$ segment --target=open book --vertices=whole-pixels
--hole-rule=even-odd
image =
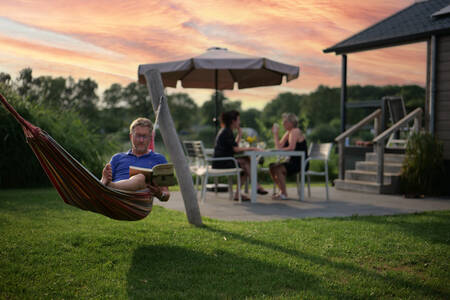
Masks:
[[[130,177],[140,173],[144,174],[146,177],[146,183],[154,183],[160,186],[172,186],[177,184],[177,181],[174,175],[173,164],[167,163],[169,164],[160,164],[153,167],[152,169],[133,166],[129,166],[129,173]]]

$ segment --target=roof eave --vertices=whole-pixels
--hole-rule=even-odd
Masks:
[[[375,41],[353,45],[347,46],[340,46],[336,45],[329,48],[323,50],[324,53],[328,53],[335,52],[336,55],[358,52],[377,49],[404,45],[409,44],[426,41],[432,36],[448,32],[448,28],[431,32],[424,32],[412,35],[400,37],[396,37]]]

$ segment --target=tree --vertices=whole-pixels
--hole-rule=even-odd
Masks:
[[[192,98],[190,98],[188,94],[184,93],[178,93],[167,96],[168,104],[172,117],[174,121],[177,132],[190,129],[198,120],[198,107]]]
[[[288,112],[293,113],[299,116],[300,110],[303,104],[305,96],[292,93],[288,92],[284,93],[278,94],[278,96],[267,104],[263,109],[262,114],[262,118],[264,123],[266,127],[272,126],[273,123],[279,121],[281,117],[282,113]]]
[[[138,84],[137,82],[132,82],[125,87],[122,91],[122,97],[126,102],[129,106],[130,112],[132,115],[144,117],[148,118],[152,120],[154,119],[154,114],[149,95],[147,89],[145,85]]]
[[[66,94],[66,79],[62,77],[53,78],[49,76],[41,76],[32,80],[33,91],[36,95],[38,103],[55,108],[65,108],[64,103],[65,103],[64,98]]]
[[[2,72],[0,72],[0,82],[6,85],[10,85],[11,81],[11,76],[9,74]]]
[[[102,100],[105,106],[99,113],[99,118],[97,124],[101,131],[108,134],[111,133],[123,132],[126,128],[130,118],[127,118],[129,108],[128,110],[125,106],[126,102],[123,96],[123,89],[120,84],[114,83],[109,88],[104,91]]]
[[[248,127],[256,129],[258,132],[258,127],[257,120],[261,118],[261,111],[258,110],[254,108],[252,108],[241,112],[240,117],[242,126],[244,127]]]
[[[242,107],[242,102],[239,100],[235,101],[229,101],[225,103],[223,103],[223,107],[221,111],[219,112],[234,110],[240,111],[242,110],[241,105]],[[220,114],[219,115],[220,117]]]
[[[328,123],[335,118],[340,116],[339,88],[332,88],[325,86],[320,85],[318,89],[305,98],[305,101],[303,101],[302,106],[301,117],[307,120],[308,127],[313,128],[318,125],[324,123]]]
[[[98,110],[97,106],[99,99],[95,91],[98,87],[97,83],[89,78],[85,79],[79,79],[77,83],[73,86],[73,92],[70,103],[70,108],[74,109],[78,111],[80,115],[91,121],[95,122],[98,115]]]
[[[106,89],[103,94],[103,101],[106,105],[107,108],[113,108],[118,107],[116,106],[122,102],[126,103],[122,96],[122,86],[119,84],[115,83],[110,86],[110,88]]]
[[[212,94],[210,100],[207,101],[203,103],[200,110],[203,117],[202,123],[206,125],[208,125],[215,126],[213,120],[215,118],[216,110],[217,109],[218,116],[219,118],[221,112],[223,112],[224,108],[223,109],[224,103],[225,101],[229,99],[224,96],[224,95],[222,91],[218,91],[217,103],[217,107],[216,104],[216,97],[215,92]]]
[[[33,96],[31,92],[32,86],[32,69],[30,68],[25,68],[19,72],[19,77],[15,80],[17,80],[17,91],[19,95],[33,102],[38,99],[35,95]]]

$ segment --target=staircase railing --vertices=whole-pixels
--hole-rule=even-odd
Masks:
[[[375,134],[378,136],[381,130],[382,113],[382,109],[376,109],[373,113],[369,115],[359,122],[348,129],[337,137],[336,136],[335,140],[338,144],[339,154],[339,171],[338,178],[344,181],[345,177],[345,139],[351,135],[364,126],[374,120],[374,124]]]
[[[414,118],[414,122],[413,131],[418,132],[420,128],[422,119],[422,108],[418,108],[413,111],[400,120],[392,126],[380,134],[376,136],[373,140],[374,148],[377,154],[377,182],[380,186],[383,186],[384,180],[384,154],[385,142],[387,138],[396,131],[398,130]]]

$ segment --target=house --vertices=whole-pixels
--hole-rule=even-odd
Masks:
[[[430,0],[426,1],[417,1],[410,6],[390,16],[329,48],[323,49],[324,53],[334,53],[342,57],[341,111],[341,132],[345,131],[346,118],[347,86],[347,56],[352,53],[421,42],[427,42],[426,71],[426,94],[424,116],[425,129],[436,136],[444,144],[444,157],[448,169],[450,162],[450,0]],[[345,175],[341,171],[340,177]]]

